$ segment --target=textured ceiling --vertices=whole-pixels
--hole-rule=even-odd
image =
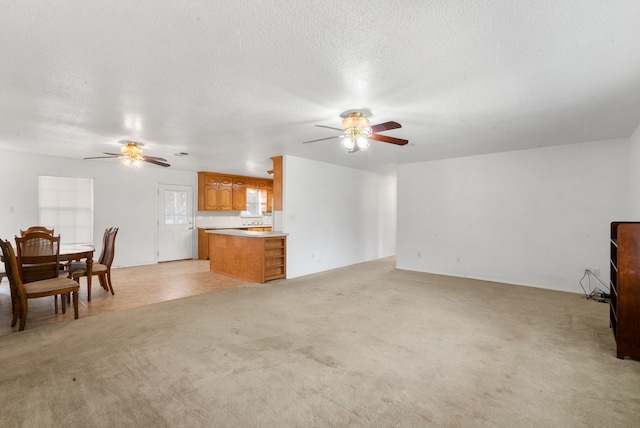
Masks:
[[[0,149],[80,158],[118,149],[118,140],[131,139],[145,143],[145,154],[166,157],[175,169],[208,170],[264,176],[272,156],[286,154],[367,170],[394,174],[396,164],[629,136],[640,123],[640,4],[639,0],[491,1],[411,0],[353,1],[322,0],[154,1],[104,0],[98,1],[0,0]],[[340,113],[353,108],[368,108],[372,124],[393,120],[404,126],[385,134],[410,140],[411,145],[400,147],[373,141],[369,150],[347,155],[337,139],[308,144],[301,142],[334,135],[334,131],[313,125],[340,126]],[[188,152],[190,156],[174,157],[176,152]]]

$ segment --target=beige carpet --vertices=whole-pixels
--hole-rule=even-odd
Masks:
[[[206,427],[444,426],[549,427],[636,427],[640,413],[640,361],[616,359],[607,306],[575,294],[394,270],[394,260],[390,258],[301,278],[247,286],[38,328],[0,338],[0,426],[127,427],[131,426]]]

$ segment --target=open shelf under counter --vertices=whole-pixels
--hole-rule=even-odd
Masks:
[[[262,283],[272,280],[286,278],[286,238],[288,234],[275,231],[260,231],[228,230],[207,230],[209,249],[210,271],[246,280]]]

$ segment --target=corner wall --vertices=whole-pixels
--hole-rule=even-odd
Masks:
[[[187,172],[150,166],[137,169],[123,168],[117,162],[91,161],[0,151],[1,166],[0,171],[0,239],[9,239],[15,246],[14,237],[20,230],[38,224],[38,175],[47,175],[80,178],[94,178],[94,243],[96,247],[95,258],[99,256],[103,233],[106,227],[115,226],[120,228],[117,239],[114,267],[152,264],[156,262],[157,183],[191,185],[194,190],[194,200],[197,193],[197,176],[195,172]],[[194,232],[194,252],[197,256],[197,236]]]
[[[341,267],[393,255],[395,251],[396,199],[396,178],[388,176],[285,155],[284,160],[283,224],[281,229],[288,234],[287,243],[287,277],[291,278]]]
[[[582,292],[578,282],[583,275],[585,267],[599,268],[602,281],[608,284],[609,254],[609,225],[611,221],[628,218],[629,172],[629,141],[624,139],[550,147],[398,166],[398,228],[397,267],[403,269],[474,278],[574,292]]]

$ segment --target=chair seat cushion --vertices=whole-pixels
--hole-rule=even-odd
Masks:
[[[86,263],[82,262],[72,262],[70,266],[70,271],[72,275],[77,275],[79,276],[86,275],[87,267]],[[98,274],[103,273],[107,271],[107,266],[96,262],[92,263],[92,274]]]
[[[47,279],[23,284],[28,298],[29,295],[46,293],[58,290],[62,293],[65,293],[71,291],[77,291],[79,288],[79,284],[71,279],[62,277]]]

